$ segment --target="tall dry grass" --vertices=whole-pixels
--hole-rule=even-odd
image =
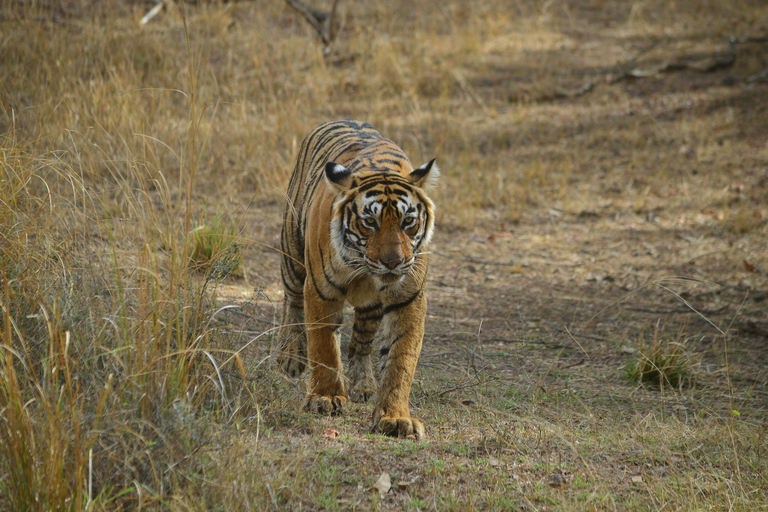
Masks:
[[[227,272],[201,277],[190,266],[197,197],[195,175],[201,158],[212,158],[206,125],[215,105],[202,104],[196,57],[181,14],[167,35],[138,29],[123,4],[113,12],[102,9],[107,25],[72,16],[53,22],[36,20],[29,12],[13,21],[4,52],[2,99],[4,132],[0,140],[0,222],[2,226],[2,379],[0,383],[0,434],[1,508],[15,510],[90,510],[172,503],[194,454],[209,444],[216,420],[232,414],[225,366],[243,369],[240,357],[210,343],[216,334],[210,293]],[[212,15],[207,30],[216,31],[216,17]],[[37,15],[44,19],[51,11],[41,8]]]
[[[133,159],[119,163],[126,166],[124,179],[137,188],[124,187],[118,200],[103,197],[86,184],[78,155],[32,154],[10,132],[4,136],[2,151],[2,331],[2,374],[0,404],[4,417],[0,430],[4,449],[0,455],[0,467],[8,479],[2,494],[3,508],[22,510],[99,509],[138,499],[146,504],[165,496],[175,477],[166,464],[178,464],[205,442],[208,428],[202,418],[216,417],[229,405],[216,361],[223,359],[212,347],[210,292],[217,282],[203,281],[190,270],[187,237],[181,221],[167,222],[174,204],[154,205],[144,187],[151,182],[167,197],[162,180],[152,182]],[[112,161],[103,165],[116,174]],[[165,240],[161,251],[158,238]]]

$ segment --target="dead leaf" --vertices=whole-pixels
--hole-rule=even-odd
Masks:
[[[384,497],[389,491],[391,487],[391,482],[390,475],[385,472],[384,474],[383,472],[377,481],[373,486],[373,490],[374,489],[378,490],[380,497]]]
[[[746,271],[755,273],[758,272],[757,268],[747,260],[743,260],[744,267]]]
[[[643,480],[642,476],[633,476],[630,480],[634,483],[642,483],[643,481]]]
[[[330,440],[334,439],[340,435],[339,432],[333,429],[328,428],[324,431],[323,436],[326,439]]]

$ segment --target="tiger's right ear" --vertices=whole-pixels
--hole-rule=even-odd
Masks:
[[[351,173],[348,169],[341,165],[333,162],[328,162],[325,167],[325,177],[328,184],[334,189],[339,192],[345,191],[349,189],[352,181]]]
[[[439,169],[435,163],[437,159],[433,158],[432,160],[411,172],[408,178],[411,183],[427,191],[435,187],[439,177]]]

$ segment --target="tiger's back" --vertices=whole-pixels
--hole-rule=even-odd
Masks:
[[[281,239],[281,274],[285,293],[278,359],[280,365],[290,376],[299,376],[308,364],[312,369],[306,408],[322,412],[339,411],[348,396],[360,402],[375,396],[374,429],[391,435],[422,437],[423,425],[409,414],[408,398],[423,335],[426,301],[424,290],[427,267],[427,246],[433,230],[434,208],[424,189],[435,181],[438,172],[433,160],[415,170],[402,150],[368,124],[349,119],[322,124],[304,139],[289,186]],[[338,342],[338,329],[342,323],[342,307],[346,300],[355,308],[355,319],[349,349],[349,395],[346,390]],[[371,346],[378,331],[383,370],[380,383],[374,375],[371,360]]]

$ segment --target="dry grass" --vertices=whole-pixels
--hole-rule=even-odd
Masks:
[[[762,310],[768,270],[768,122],[765,80],[741,81],[767,69],[765,43],[746,38],[766,35],[767,8],[759,2],[510,2],[341,2],[341,32],[327,55],[301,17],[280,2],[170,2],[153,21],[140,25],[147,3],[61,0],[5,3],[0,8],[0,471],[0,510],[176,509],[181,510],[420,510],[761,509],[768,504],[765,451],[768,403]],[[297,412],[304,390],[272,369],[268,355],[279,304],[276,246],[283,192],[301,137],[322,121],[347,116],[366,119],[403,147],[416,164],[437,156],[444,180],[435,195],[440,217],[433,268],[428,336],[411,402],[430,428],[422,444],[368,435],[370,405],[351,405],[341,418],[323,418]],[[732,67],[704,73],[689,69],[616,82],[621,71],[725,52],[731,35],[740,38]],[[634,387],[622,379],[620,348],[647,334],[649,323],[671,327],[654,331],[635,368],[640,382],[654,369],[672,386]],[[682,275],[673,294],[648,286],[661,276]],[[370,489],[383,471],[391,474],[394,489],[381,496]]]
[[[637,360],[629,363],[625,370],[628,378],[633,381],[662,388],[669,386],[673,388],[680,388],[686,385],[690,385],[693,377],[692,372],[693,362],[686,346],[686,337],[683,328],[679,330],[677,336],[673,338],[660,335],[660,326],[658,322],[646,343],[640,343],[640,350]]]

